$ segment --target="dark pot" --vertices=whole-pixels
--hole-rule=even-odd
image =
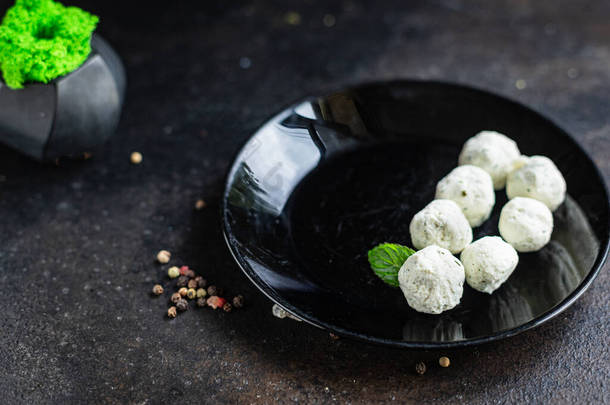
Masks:
[[[124,68],[117,54],[100,36],[94,34],[91,41],[92,51],[89,57],[78,69],[47,84],[27,84],[23,89],[13,90],[0,81],[0,142],[5,144],[37,160],[52,160],[59,157],[79,155],[101,145],[114,131],[119,121],[124,95],[126,80]]]

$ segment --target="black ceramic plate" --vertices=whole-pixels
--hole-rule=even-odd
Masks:
[[[410,81],[396,81],[358,86],[321,97],[307,99],[275,115],[254,134],[238,154],[228,176],[223,205],[223,223],[226,240],[238,264],[257,287],[279,305],[305,321],[341,335],[397,347],[425,348],[466,346],[508,337],[543,323],[571,305],[593,281],[607,255],[609,235],[609,204],[604,182],[593,162],[572,138],[547,119],[520,104],[480,90],[450,84]],[[465,285],[460,305],[439,315],[424,315],[409,308],[400,290],[384,284],[369,269],[366,252],[376,244],[387,241],[411,245],[408,227],[412,216],[434,198],[435,183],[457,165],[458,154],[464,141],[482,129],[497,130],[515,139],[524,155],[542,154],[552,158],[566,178],[569,196],[554,214],[555,226],[551,242],[540,252],[521,254],[519,265],[507,282],[491,295],[478,292]],[[492,217],[474,232],[475,238],[497,234],[498,214],[506,200],[505,191],[500,189]]]

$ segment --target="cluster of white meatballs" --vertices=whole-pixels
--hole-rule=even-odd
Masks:
[[[552,212],[564,201],[566,193],[566,183],[561,173],[549,158],[542,156],[522,156],[516,143],[505,135],[492,131],[482,131],[466,141],[459,156],[458,166],[437,183],[435,199],[415,215],[410,224],[411,241],[418,251],[409,257],[401,267],[398,277],[400,287],[409,305],[419,312],[438,314],[459,304],[463,291],[464,280],[471,287],[479,291],[491,294],[507,280],[517,266],[519,259],[517,252],[532,252],[542,249],[550,240],[553,228]],[[495,191],[505,187],[509,200],[501,210],[499,224],[500,236],[487,236],[473,242],[472,227],[480,226],[489,218],[495,203]],[[461,253],[459,260],[453,255]]]

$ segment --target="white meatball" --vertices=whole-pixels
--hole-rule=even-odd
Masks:
[[[431,245],[437,245],[450,251],[455,254],[461,252],[463,248],[472,241],[472,230],[466,218],[457,204],[451,200],[443,199],[433,201],[415,215],[410,224],[410,232],[412,243],[416,249],[422,249]]]
[[[464,268],[459,260],[452,255],[448,250],[433,245],[420,250],[409,257],[402,266],[398,274],[399,285],[410,307],[417,311],[432,314],[438,314],[459,304],[463,291],[463,285],[465,278]]]
[[[471,165],[464,165],[454,169],[446,176],[439,181],[436,188],[436,199],[449,199],[457,203],[462,210],[471,227],[476,227],[480,225],[489,218],[495,202],[495,196],[492,179],[486,171],[478,167]]]
[[[501,212],[499,223],[499,231],[502,237],[519,252],[530,252],[539,250],[547,244],[550,240],[553,228],[553,217],[551,211],[540,201],[524,197],[516,197],[506,203]]]
[[[463,146],[458,161],[459,165],[464,165],[468,164],[480,167],[486,171],[491,175],[495,190],[501,189],[504,187],[508,173],[513,169],[513,161],[521,155],[516,143],[512,140],[504,135],[494,131],[481,131],[476,135],[467,140]]]
[[[520,196],[532,198],[541,201],[553,212],[564,201],[566,193],[566,183],[561,173],[551,159],[544,156],[532,156],[527,159],[525,164],[508,175],[506,187],[506,191],[509,199]]]
[[[499,236],[486,236],[468,245],[462,252],[460,258],[465,270],[466,281],[473,289],[490,294],[498,288],[507,280],[517,266],[519,259],[517,252],[511,245],[505,242]]]

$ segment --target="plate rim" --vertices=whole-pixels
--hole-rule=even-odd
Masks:
[[[231,242],[231,228],[228,218],[227,200],[230,180],[238,157],[255,134],[271,119],[292,106],[297,105],[299,101],[311,99],[312,96],[304,95],[294,102],[286,105],[269,116],[250,134],[237,150],[226,173],[221,205],[221,217],[223,238],[233,258],[250,282],[274,303],[308,324],[344,337],[371,344],[404,349],[448,349],[473,346],[501,340],[514,336],[539,326],[557,316],[573,304],[590,286],[600,272],[608,256],[610,249],[610,214],[606,225],[604,240],[600,242],[600,252],[587,275],[570,294],[550,309],[524,324],[489,335],[452,342],[430,342],[406,341],[382,338],[356,332],[332,325],[306,313],[280,297],[260,279],[256,273],[247,263]],[[610,213],[610,201],[608,187],[600,169],[591,156],[576,139],[553,120],[532,107],[504,95],[474,85],[438,80],[426,80],[403,78],[399,79],[363,81],[353,83],[348,83],[320,92],[324,95],[343,90],[378,85],[389,86],[399,84],[403,85],[410,84],[444,86],[481,93],[487,96],[492,96],[530,111],[554,127],[572,142],[593,166],[595,174],[605,196],[606,210]]]

